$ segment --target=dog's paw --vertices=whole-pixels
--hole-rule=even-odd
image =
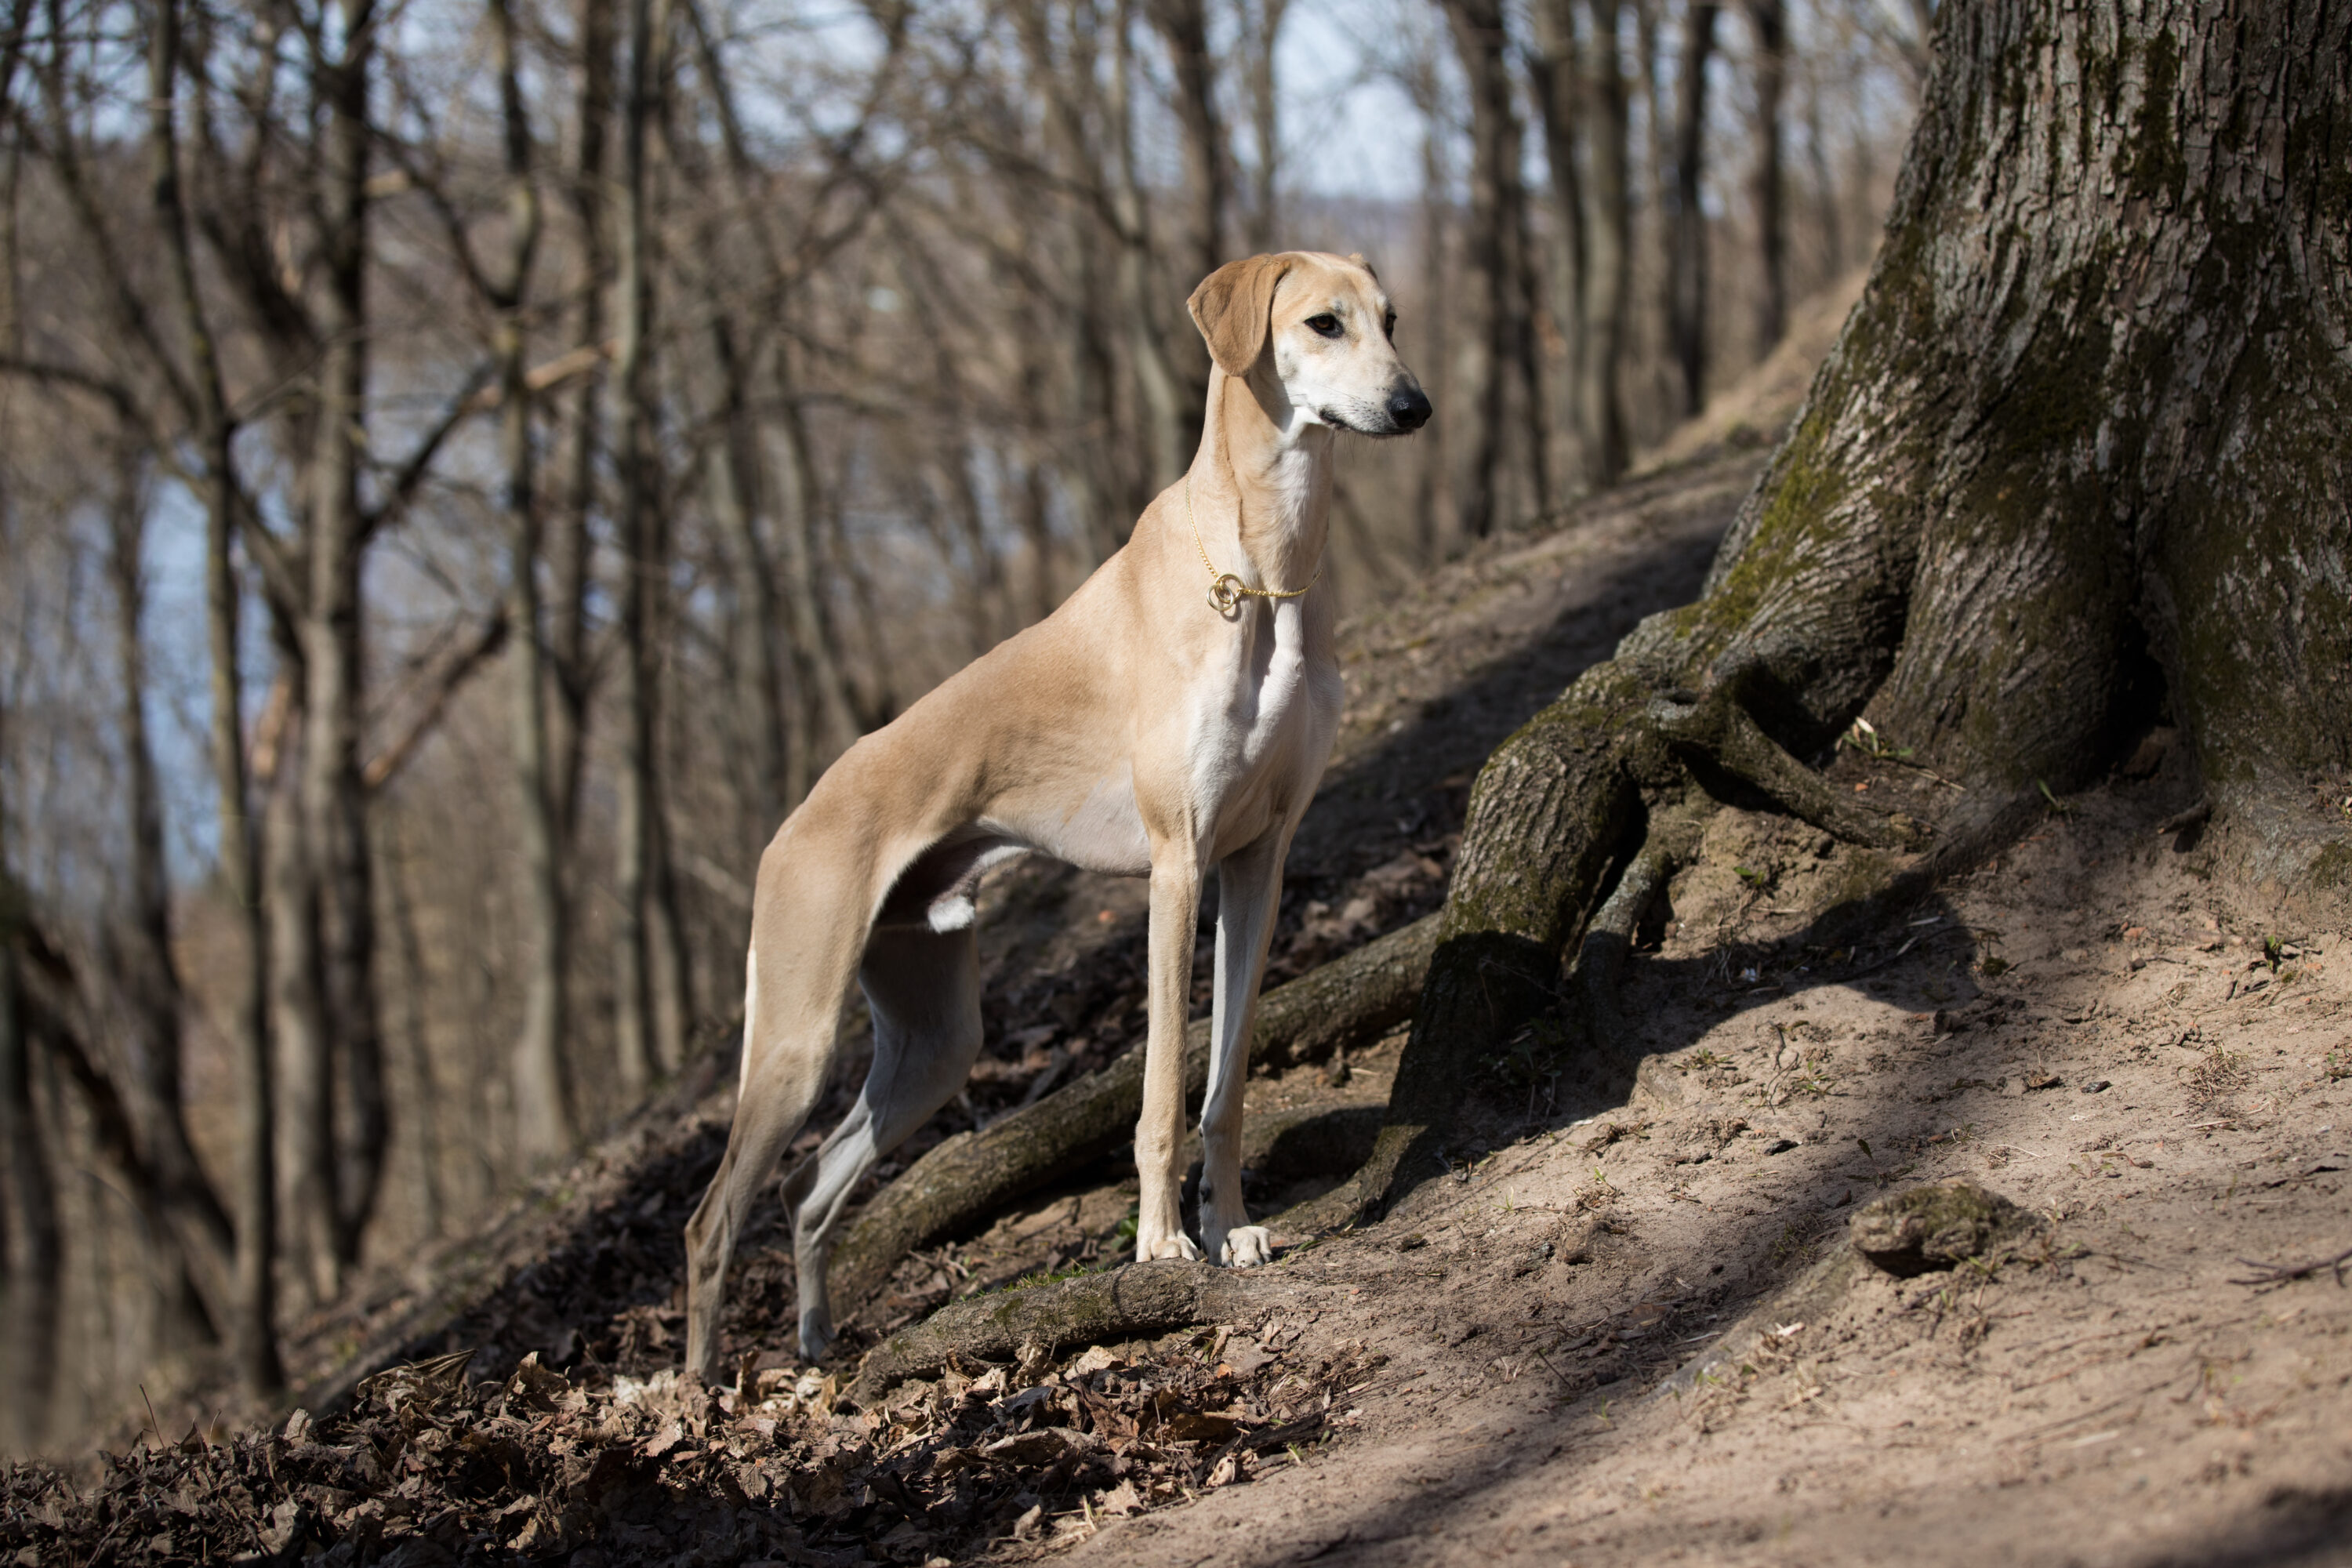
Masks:
[[[1188,1237],[1180,1232],[1174,1236],[1139,1246],[1139,1261],[1171,1260],[1198,1261],[1202,1256],[1199,1247]]]
[[[1265,1264],[1272,1260],[1273,1250],[1270,1232],[1263,1226],[1241,1226],[1231,1230],[1219,1249],[1219,1262],[1232,1268],[1247,1268]]]

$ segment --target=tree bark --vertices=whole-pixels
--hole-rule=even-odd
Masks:
[[[1873,278],[1786,440],[1731,526],[1700,601],[1654,617],[1496,752],[1479,777],[1432,966],[1376,1153],[1356,1180],[1356,1213],[1380,1212],[1439,1169],[1468,1077],[1516,1025],[1553,1000],[1562,952],[1666,807],[1732,778],[1803,817],[1834,821],[1801,764],[1862,715],[1968,789],[1927,853],[1874,908],[1884,910],[1995,848],[2039,814],[2041,794],[2090,784],[2158,718],[2186,728],[2213,809],[2216,862],[2270,897],[2332,911],[2352,905],[2352,830],[2309,807],[2311,779],[2352,768],[2352,462],[2337,436],[2352,408],[2352,5],[2125,8],[2119,0],[2081,0],[2062,8],[1996,0],[1945,12],[1940,52]]]
[[[1702,199],[1708,67],[1714,48],[1718,5],[1694,1],[1685,12],[1674,138],[1675,194],[1669,248],[1669,341],[1680,373],[1683,416],[1693,418],[1704,409],[1707,340],[1707,225]]]

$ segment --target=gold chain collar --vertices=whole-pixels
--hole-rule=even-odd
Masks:
[[[1220,572],[1210,559],[1194,513],[1188,473],[1184,481],[1188,521],[1194,536],[1196,548],[1211,579],[1207,600],[1221,616],[1231,616],[1244,595],[1270,600],[1298,598],[1312,589],[1320,575],[1320,562],[1308,584],[1297,590],[1285,591],[1251,587],[1231,572]]]

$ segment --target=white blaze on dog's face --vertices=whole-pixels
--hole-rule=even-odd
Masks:
[[[1295,252],[1250,258],[1223,266],[1197,289],[1189,305],[1220,367],[1232,376],[1249,379],[1270,372],[1294,408],[1307,422],[1375,437],[1410,434],[1427,423],[1433,410],[1417,380],[1398,356],[1392,339],[1396,314],[1374,271],[1359,257]]]

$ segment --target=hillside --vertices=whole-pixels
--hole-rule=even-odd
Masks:
[[[844,1396],[863,1351],[948,1300],[1116,1258],[1133,1174],[1116,1154],[1024,1201],[986,1231],[910,1258],[822,1368],[792,1364],[789,1263],[772,1213],[740,1247],[727,1330],[736,1392],[678,1384],[680,1229],[718,1158],[732,1101],[732,1047],[721,1036],[672,1091],[472,1237],[372,1274],[289,1345],[305,1413],[244,1425],[205,1387],[171,1397],[107,1464],[10,1469],[0,1546],[40,1561],[457,1561],[914,1563],[1112,1552],[1118,1562],[2352,1562],[2352,1297],[2339,1288],[2352,1145],[2352,931],[2303,930],[2208,880],[2194,826],[2158,831],[2193,801],[2183,762],[2158,731],[2123,773],[2054,810],[2025,842],[1885,928],[1854,936],[1822,920],[1874,868],[1860,852],[1779,816],[1727,810],[1632,963],[1625,1002],[1651,1063],[1630,1100],[1528,1044],[1480,1085],[1485,1120],[1455,1171],[1375,1227],[1334,1237],[1297,1234],[1219,1317],[1161,1337],[964,1363],[850,1410]],[[1792,343],[1615,490],[1538,531],[1507,535],[1358,611],[1343,628],[1349,702],[1335,763],[1294,850],[1274,973],[1291,976],[1438,906],[1474,771],[1495,744],[1648,614],[1685,601],[1844,310],[1826,300],[1803,315]],[[990,1047],[968,1095],[914,1139],[898,1162],[1105,1062],[1137,1035],[1142,902],[1136,885],[1022,867],[992,885],[983,909]],[[1399,1040],[1252,1080],[1254,1206],[1274,1213],[1344,1174],[1377,1119]],[[1949,1268],[1901,1279],[1855,1258],[1850,1221],[1874,1200],[1948,1177],[1973,1181],[2022,1210],[2011,1241]],[[1871,803],[1934,823],[1952,787],[1882,750],[1844,750],[1830,776]],[[818,1130],[847,1101],[851,1063]]]

